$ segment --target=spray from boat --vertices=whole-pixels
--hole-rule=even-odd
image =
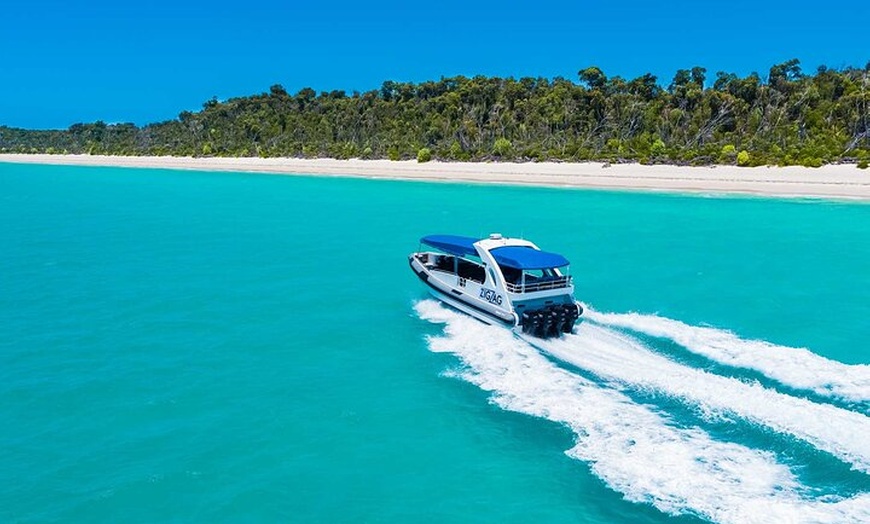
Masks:
[[[724,409],[735,415],[735,425],[752,419],[776,426],[791,438],[805,438],[844,461],[844,466],[866,471],[866,448],[861,442],[867,424],[862,415],[834,411],[827,432],[810,418],[831,415],[810,403],[797,403],[765,390],[720,377],[701,375],[683,365],[650,358],[639,344],[614,331],[598,326],[582,324],[576,334],[545,340],[535,338],[535,346],[517,337],[511,330],[486,325],[427,299],[414,305],[420,318],[443,325],[445,333],[427,338],[431,351],[454,353],[466,367],[458,376],[491,393],[493,402],[500,407],[564,424],[575,433],[575,445],[565,453],[588,464],[592,472],[630,501],[647,503],[670,515],[693,515],[715,522],[837,522],[854,523],[870,521],[870,494],[863,490],[842,493],[823,487],[804,484],[800,479],[801,464],[789,465],[775,452],[753,443],[743,443],[715,436],[695,424],[679,423],[670,412],[632,399],[630,388],[650,386],[675,399],[713,411]],[[702,380],[713,378],[716,394],[705,397]],[[790,410],[787,415],[773,419],[771,413],[784,406]],[[775,402],[771,412],[759,412],[759,403]],[[575,352],[597,353],[601,356],[577,358]],[[674,380],[652,378],[665,373],[675,374]],[[538,345],[551,348],[553,354],[540,351]],[[691,384],[678,384],[681,377],[690,379]],[[749,396],[752,406],[741,405]],[[639,363],[625,360],[640,357]],[[629,368],[620,372],[618,364]]]
[[[604,326],[626,330],[630,333],[636,333],[671,340],[690,351],[725,366],[755,371],[790,388],[809,391],[820,396],[855,403],[870,403],[870,364],[850,365],[827,359],[806,349],[781,346],[764,341],[743,339],[729,331],[711,327],[693,326],[674,320],[654,315],[646,315],[635,313],[603,313],[587,309],[586,317],[592,321]]]

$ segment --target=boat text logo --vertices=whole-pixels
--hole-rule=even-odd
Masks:
[[[494,290],[487,289],[485,288],[481,288],[479,297],[483,299],[492,304],[498,305],[502,305],[503,300],[501,295],[497,294]]]

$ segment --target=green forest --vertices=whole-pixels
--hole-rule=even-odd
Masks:
[[[853,162],[865,168],[870,158],[870,67],[818,68],[813,75],[805,73],[796,59],[772,66],[764,77],[756,72],[744,77],[722,71],[710,76],[704,67],[678,70],[669,82],[648,74],[630,80],[606,74],[596,66],[579,70],[576,79],[546,78],[453,77],[419,83],[385,81],[379,89],[349,94],[340,90],[318,93],[307,87],[292,95],[276,84],[265,93],[222,101],[212,98],[197,112],[183,111],[177,119],[141,126],[132,124],[78,123],[65,130],[27,130],[0,126],[1,152],[135,155],[305,157],[486,161],[589,161],[685,164],[780,165],[820,166],[829,163]]]

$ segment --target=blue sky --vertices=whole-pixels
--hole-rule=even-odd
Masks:
[[[645,1],[597,2],[556,0],[548,2],[482,1],[401,2],[390,0],[363,3],[334,0],[330,2],[153,0],[147,2],[52,0],[20,0],[4,5],[0,17],[0,125],[33,128],[65,128],[74,123],[94,121],[148,123],[174,118],[183,110],[198,110],[212,95],[222,99],[267,91],[270,85],[281,83],[291,94],[308,85],[318,91],[377,89],[384,80],[420,82],[455,75],[542,76],[575,79],[578,69],[597,64],[606,74],[631,78],[650,71],[666,86],[678,68],[706,67],[711,79],[719,69],[744,75],[756,70],[764,76],[771,65],[796,57],[808,73],[822,63],[830,67],[863,66],[870,60],[870,1],[804,2],[735,0],[730,2]]]

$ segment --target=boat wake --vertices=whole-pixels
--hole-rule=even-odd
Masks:
[[[560,339],[536,341],[536,345],[558,359],[589,371],[606,381],[662,394],[692,405],[710,418],[740,418],[752,423],[806,442],[820,450],[827,452],[865,473],[870,473],[870,417],[849,410],[826,404],[821,404],[766,388],[756,383],[746,383],[736,379],[685,366],[653,352],[636,340],[603,327],[589,323],[580,325],[575,333]]]
[[[692,352],[724,365],[756,371],[784,385],[800,390],[807,390],[821,396],[840,399],[855,403],[870,403],[870,365],[849,365],[827,359],[813,353],[807,349],[779,346],[763,341],[745,340],[728,331],[707,327],[690,326],[678,321],[653,315],[601,313],[587,309],[586,318],[605,326],[621,328],[634,332],[671,340]]]
[[[865,443],[870,419],[861,413],[796,397],[677,363],[646,348],[641,341],[602,325],[581,324],[576,335],[531,344],[515,337],[508,329],[486,325],[427,299],[414,305],[419,317],[444,326],[444,334],[427,338],[431,351],[453,353],[466,366],[459,376],[492,394],[492,401],[500,407],[564,424],[575,433],[575,444],[566,454],[589,464],[592,472],[630,501],[649,504],[671,515],[691,514],[716,522],[788,521],[793,522],[870,522],[870,493],[859,489],[842,496],[802,482],[797,472],[768,448],[718,438],[703,428],[703,424],[682,424],[665,410],[632,399],[631,391],[650,391],[690,406],[709,417],[730,417],[803,442],[834,457],[863,478],[870,470],[870,444]]]

